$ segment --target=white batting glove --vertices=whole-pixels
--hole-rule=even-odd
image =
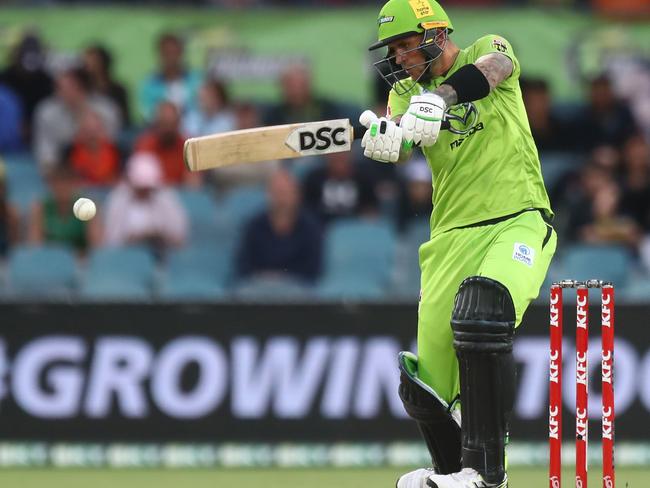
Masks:
[[[444,100],[439,96],[432,93],[427,94],[412,96],[410,102],[407,112],[403,115],[400,122],[400,126],[403,130],[404,139],[408,142],[415,144],[419,144],[423,147],[432,146],[437,141],[446,107]]]
[[[402,129],[394,122],[389,120],[384,117],[378,118],[371,110],[366,110],[360,115],[359,122],[368,129],[364,135],[361,144],[364,149],[364,156],[380,162],[396,162],[399,158],[402,141]]]

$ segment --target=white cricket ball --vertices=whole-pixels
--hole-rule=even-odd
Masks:
[[[96,207],[95,203],[91,200],[87,198],[80,198],[73,204],[73,212],[76,218],[82,221],[86,221],[91,220],[95,216],[96,212]]]

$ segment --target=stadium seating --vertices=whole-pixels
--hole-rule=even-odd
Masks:
[[[43,196],[46,190],[44,182],[40,174],[36,163],[30,154],[24,154],[10,155],[3,157],[7,173],[7,182],[9,193],[9,200],[18,210],[23,215],[27,214],[33,201]]]
[[[223,286],[210,279],[200,276],[190,276],[186,279],[180,280],[176,280],[170,276],[162,285],[158,298],[163,301],[205,301],[221,299],[226,296],[226,291]]]
[[[77,282],[75,258],[72,252],[68,248],[52,245],[34,246],[17,247],[13,249],[9,256],[7,274],[7,295],[15,297],[42,298],[67,298],[74,292]]]
[[[226,248],[230,252],[238,237],[238,226],[232,216],[227,213],[223,207],[218,205],[213,196],[208,191],[192,190],[180,190],[178,194],[182,204],[187,213],[190,224],[190,243],[200,245],[209,243],[219,248]]]
[[[565,250],[562,256],[562,262],[561,271],[565,278],[584,280],[594,278],[613,282],[616,287],[624,288],[631,273],[633,262],[629,250],[623,246],[609,245],[591,245],[581,244],[572,246]]]
[[[253,216],[264,209],[266,205],[266,193],[264,188],[256,186],[247,186],[231,190],[225,197],[221,205],[222,211],[238,224],[243,225]]]
[[[643,274],[638,274],[633,276],[628,281],[626,286],[621,289],[615,289],[617,303],[644,304],[650,303],[650,276]]]
[[[160,289],[160,298],[165,299],[173,299],[190,300],[194,298],[203,300],[222,297],[225,293],[225,287],[230,278],[232,258],[230,251],[221,249],[215,245],[206,243],[205,245],[188,247],[171,253],[167,261]]]
[[[155,280],[155,267],[154,260],[150,252],[144,248],[135,247],[110,247],[98,248],[91,253],[84,274],[81,289],[81,296],[86,299],[101,300],[146,300],[151,298]]]
[[[382,220],[359,220],[349,219],[332,223],[325,239],[324,259],[325,265],[323,280],[318,288],[318,296],[322,298],[331,298],[342,295],[345,288],[345,296],[372,297],[378,296],[378,290],[382,292],[386,291],[391,281],[396,251],[396,239],[392,225]]]
[[[276,277],[257,277],[242,281],[238,285],[235,290],[234,297],[241,300],[266,302],[271,301],[289,301],[296,300],[298,301],[312,298],[313,291],[311,286],[302,282],[286,277],[278,276]]]
[[[355,277],[334,276],[326,277],[319,285],[316,290],[316,295],[319,299],[326,300],[376,300],[384,298],[386,294],[384,287],[365,276]]]
[[[399,247],[396,270],[395,271],[391,294],[396,297],[408,299],[418,299],[420,288],[420,272],[418,254],[419,248],[423,242],[428,241],[430,234],[429,218],[419,218],[411,222],[408,226]]]
[[[187,213],[189,219],[192,224],[209,224],[215,221],[218,210],[214,198],[206,191],[197,190],[181,189],[177,193],[182,204]],[[193,232],[195,230],[193,225]]]
[[[576,156],[569,153],[553,152],[540,153],[540,159],[542,175],[547,189],[551,191],[556,187],[560,180],[573,170],[577,170],[580,165],[580,161],[576,160]]]
[[[349,219],[332,223],[325,240],[325,259],[327,274],[338,276],[351,276],[367,275],[383,286],[388,283],[394,263],[396,243],[396,238],[392,226],[384,220],[359,220]]]
[[[110,192],[112,188],[108,186],[93,185],[82,188],[78,193],[79,195],[90,199],[94,201],[97,206],[100,207],[105,203]]]

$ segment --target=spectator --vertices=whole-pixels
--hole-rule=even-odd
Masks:
[[[216,169],[210,173],[210,179],[214,184],[219,192],[226,192],[234,187],[242,185],[251,185],[262,184],[268,181],[271,174],[279,167],[279,161],[269,161],[262,164],[248,165],[235,165]],[[260,115],[257,106],[251,103],[239,103],[234,106],[235,125],[235,129],[247,129],[261,126]]]
[[[74,202],[78,196],[79,184],[77,177],[67,165],[56,165],[47,176],[49,192],[43,199],[34,203],[30,214],[28,236],[29,242],[33,244],[52,243],[57,243],[69,246],[78,251],[82,252],[98,244],[100,239],[100,228],[96,219],[85,222],[79,220],[74,217],[72,210]]]
[[[589,150],[595,146],[602,144],[606,144],[620,147],[629,136],[638,132],[632,115],[627,105],[616,99],[608,78],[604,75],[594,78],[591,82],[589,88],[589,103],[578,117],[576,121],[575,137],[577,137],[578,147],[583,150]]]
[[[201,87],[199,93],[199,105],[198,109],[190,109],[183,119],[183,126],[184,132],[187,136],[192,137],[202,136],[227,131],[234,130],[236,125],[236,120],[235,115],[230,107],[229,98],[225,85],[221,81],[214,79],[207,79]]]
[[[330,100],[314,95],[310,69],[305,64],[296,64],[287,68],[281,77],[280,82],[282,102],[269,108],[265,118],[265,125],[271,125],[323,120],[342,118],[342,108]]]
[[[357,216],[377,213],[378,202],[373,185],[366,177],[355,169],[350,152],[330,153],[326,157],[326,165],[315,169],[307,175],[304,186],[305,203],[314,214],[319,217],[322,223],[327,223],[334,218]]]
[[[624,171],[622,184],[623,194],[621,204],[622,212],[634,219],[646,232],[650,232],[650,147],[641,135],[637,134],[626,141],[623,150],[623,163]]]
[[[105,225],[105,244],[115,246],[133,244],[142,244],[150,246],[155,253],[159,254],[170,248],[179,247],[185,243],[188,231],[188,223],[186,213],[173,189],[164,187],[164,182],[162,168],[155,155],[144,153],[135,153],[127,163],[126,178],[107,197]]]
[[[650,17],[650,4],[645,0],[592,0],[593,7],[599,14],[608,18],[615,18],[633,21]]]
[[[640,238],[639,228],[633,220],[619,212],[619,207],[621,195],[619,188],[604,168],[591,164],[582,171],[582,194],[576,202],[571,206],[570,223],[569,228],[572,233],[571,237],[575,240],[592,243],[618,243],[636,247]]]
[[[594,197],[592,209],[592,220],[584,224],[580,230],[582,240],[591,243],[618,243],[627,245],[635,249],[641,238],[639,227],[631,218],[619,213],[620,189],[615,183],[610,182]]]
[[[591,149],[586,158],[581,157],[576,155],[575,166],[568,169],[554,186],[550,195],[554,208],[558,209],[554,226],[558,232],[562,232],[562,221],[568,225],[568,220],[562,218],[569,213],[582,212],[578,209],[583,202],[582,198],[585,193],[585,180],[599,180],[601,176],[591,177],[596,174],[602,175],[602,178],[618,180],[620,176],[620,153],[614,146],[603,144]],[[584,168],[586,161],[588,166],[592,166],[597,169],[593,172],[591,167]]]
[[[185,138],[180,131],[180,114],[177,107],[172,102],[161,102],[157,109],[155,118],[150,129],[140,136],[135,143],[135,151],[155,154],[162,165],[163,177],[166,184],[179,184],[185,182],[193,184],[199,184],[198,173],[193,174],[186,170],[183,160],[183,149]]]
[[[321,237],[318,223],[307,212],[300,207],[300,193],[298,185],[293,176],[285,170],[279,170],[271,176],[268,185],[269,209],[254,217],[247,225],[237,257],[237,270],[240,278],[276,276],[282,277],[288,276],[312,283],[318,278],[321,268]]]
[[[6,170],[4,165],[0,159],[0,258],[4,258],[12,245],[18,241],[18,213],[11,203],[9,202],[6,181]]]
[[[122,127],[129,127],[131,124],[128,97],[128,93],[125,87],[113,78],[112,71],[113,59],[111,53],[103,45],[95,44],[86,48],[83,57],[83,64],[90,76],[92,90],[94,93],[102,95],[111,100],[119,110],[120,114]]]
[[[619,150],[615,146],[603,144],[595,146],[590,149],[590,162],[606,170],[609,176],[617,179],[621,171],[621,155]]]
[[[8,65],[0,74],[0,81],[10,88],[19,97],[23,111],[22,115],[21,132],[24,142],[29,143],[32,137],[32,123],[35,110],[37,105],[52,94],[54,90],[54,82],[45,68],[46,53],[40,38],[32,33],[27,33],[10,52]]]
[[[432,211],[432,181],[431,171],[423,157],[409,161],[404,168],[404,182],[398,199],[397,220],[397,227],[400,232],[404,232],[410,222],[416,219],[424,219],[428,220]]]
[[[9,87],[0,83],[0,152],[9,152],[21,150],[23,146],[22,135],[22,126],[23,122],[22,109],[19,98],[16,95]]]
[[[520,79],[520,85],[532,134],[539,152],[548,151],[567,151],[572,149],[572,142],[566,138],[570,133],[561,121],[554,116],[551,109],[551,99],[548,85],[546,81],[542,79]]]
[[[68,151],[67,159],[76,173],[80,176],[83,184],[98,185],[107,185],[114,182],[119,178],[120,168],[120,153],[116,145],[108,136],[102,118],[91,109],[87,109],[80,118],[79,127],[74,140]]]
[[[196,95],[201,82],[201,76],[199,72],[188,69],[184,61],[184,44],[181,38],[174,34],[166,32],[159,37],[157,42],[158,60],[158,71],[150,75],[143,83],[140,88],[140,104],[142,113],[146,121],[150,121],[161,102],[166,101],[174,103],[183,114],[188,110],[196,106]]]
[[[90,93],[90,80],[87,72],[79,68],[73,68],[60,73],[56,80],[56,92],[54,96],[42,101],[36,109],[34,121],[34,140],[36,157],[43,169],[48,170],[54,165],[63,159],[63,150],[72,143],[79,126],[80,117],[90,108],[101,116],[106,129],[107,134],[112,140],[116,137],[120,127],[119,111],[111,101],[100,95],[94,95]]]
[[[573,184],[567,187],[563,196],[563,201],[566,207],[566,214],[568,214],[567,237],[571,240],[576,241],[580,239],[580,235],[578,229],[591,220],[592,203],[597,193],[603,189],[609,182],[613,181],[611,176],[605,168],[590,162],[580,172],[576,173]]]

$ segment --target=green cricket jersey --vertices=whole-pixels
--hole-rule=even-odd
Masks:
[[[520,66],[508,41],[497,35],[486,35],[461,51],[447,75],[435,78],[428,85],[418,86],[401,96],[391,89],[388,102],[388,115],[392,118],[402,115],[408,108],[411,96],[434,90],[449,76],[466,64],[474,63],[481,56],[494,52],[504,54],[512,60],[514,67],[512,75],[501,83],[486,97],[477,101],[455,105],[447,109],[446,116],[451,124],[450,130],[442,130],[435,145],[422,149],[433,174],[433,211],[431,217],[431,237],[451,229],[511,214],[527,208],[540,208],[552,215],[541,172],[538,154],[531,134],[519,85]],[[414,83],[411,79],[401,82],[407,86]]]

